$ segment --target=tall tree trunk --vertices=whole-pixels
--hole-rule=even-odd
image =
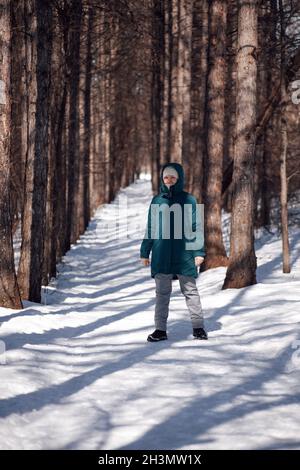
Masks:
[[[290,273],[289,239],[288,228],[288,208],[287,204],[288,200],[287,160],[288,140],[286,115],[285,116],[288,97],[284,73],[283,72],[286,66],[286,31],[283,7],[283,1],[279,0],[280,23],[281,31],[280,37],[281,47],[281,103],[282,101],[281,110],[281,134],[282,140],[281,144],[280,167],[280,177],[281,185],[280,192],[281,214],[282,243],[283,255],[283,273]]]
[[[46,226],[44,246],[43,281],[43,285],[47,285],[52,277],[56,276],[57,249],[60,232],[60,226],[58,222],[58,201],[63,191],[63,185],[60,179],[60,163],[63,158],[62,152],[60,148],[59,158],[57,162],[56,155],[57,140],[60,140],[63,130],[63,124],[60,120],[61,102],[61,94],[64,89],[64,69],[62,61],[62,56],[61,31],[59,27],[59,22],[54,19],[53,23],[53,37],[51,72],[51,79],[49,129],[49,160],[48,169],[46,217]]]
[[[67,156],[66,145],[64,145],[64,134],[66,126],[65,117],[66,119],[67,95],[67,84],[65,79],[63,86],[61,100],[59,104],[59,108],[57,126],[57,132],[55,148],[56,173],[57,177],[54,181],[54,191],[56,195],[53,200],[54,208],[53,206],[55,225],[57,230],[52,234],[54,238],[53,242],[54,244],[56,239],[57,254],[53,255],[53,260],[59,260],[67,250],[66,239],[67,241],[67,228],[65,222],[67,218]]]
[[[171,104],[171,122],[170,127],[171,131],[170,152],[170,160],[182,163],[182,131],[181,124],[182,122],[180,96],[179,83],[178,56],[179,58],[179,27],[180,19],[179,0],[172,0],[172,10],[171,15],[172,19],[171,42],[171,88],[170,92]]]
[[[52,232],[52,250],[51,273],[56,272],[56,262],[60,261],[62,257],[68,249],[67,234],[67,157],[66,130],[68,126],[67,105],[68,107],[68,93],[69,75],[70,71],[68,66],[69,42],[70,15],[68,10],[70,6],[65,0],[63,9],[58,13],[59,33],[55,36],[54,49],[53,68],[56,70],[57,78],[53,83],[53,92],[56,96],[52,106],[52,118],[53,140],[55,160],[55,174],[53,184],[53,196],[52,200],[53,210],[54,224]]]
[[[34,0],[27,0],[26,4],[28,24],[26,29],[28,41],[26,49],[27,55],[27,74],[29,78],[27,88],[28,110],[28,146],[26,168],[25,199],[24,211],[22,221],[22,241],[20,263],[18,274],[19,283],[22,297],[39,303],[41,299],[41,287],[43,268],[43,257],[45,232],[46,198],[48,159],[48,130],[51,53],[52,9],[50,1]]]
[[[36,63],[37,33],[35,4],[34,0],[24,0],[25,37],[26,77],[26,91],[27,135],[26,156],[24,190],[24,203],[22,215],[22,236],[21,251],[18,272],[18,282],[22,298],[29,299],[30,295],[32,256],[32,249],[31,242],[32,230],[31,230],[33,214],[32,210],[33,204],[34,178],[35,152],[35,127],[36,125],[35,118],[37,94],[36,71],[37,64]]]
[[[170,76],[171,66],[170,68],[171,52],[171,28],[172,0],[167,0],[162,3],[162,12],[163,16],[162,21],[163,28],[162,55],[162,60],[163,64],[161,72],[162,92],[162,115],[160,133],[160,163],[163,164],[170,160],[170,89],[171,83]]]
[[[11,191],[11,204],[12,210],[13,228],[16,229],[19,222],[23,207],[24,201],[24,196],[23,192],[26,155],[26,142],[27,138],[26,133],[27,126],[26,122],[25,77],[25,56],[24,11],[24,0],[18,0],[10,3],[11,12],[12,30],[11,49],[13,53],[11,57],[11,96],[13,104],[11,111],[10,151]]]
[[[116,192],[116,179],[115,171],[117,168],[117,161],[118,157],[117,150],[118,138],[117,140],[118,126],[118,119],[119,115],[117,109],[117,95],[119,91],[118,86],[116,68],[119,44],[118,31],[118,20],[112,16],[109,19],[111,35],[111,39],[109,45],[109,66],[111,69],[109,76],[108,101],[109,111],[108,115],[109,117],[108,121],[109,143],[108,151],[109,159],[108,185],[109,187],[108,202],[110,202],[114,199]]]
[[[280,161],[280,177],[281,185],[280,192],[281,214],[282,243],[283,257],[283,273],[290,273],[291,270],[290,265],[289,244],[288,223],[288,208],[287,204],[288,200],[288,185],[286,165],[287,163],[287,149],[288,145],[287,132],[287,123],[284,115],[283,117],[282,115],[281,120],[282,146]]]
[[[260,4],[258,11],[258,43],[262,52],[258,56],[258,61],[257,66],[258,70],[257,87],[257,113],[260,114],[263,104],[268,96],[267,77],[267,64],[269,53],[268,33],[266,34],[268,30],[268,23],[270,19],[268,8],[268,5]],[[265,188],[263,184],[264,152],[266,147],[265,140],[265,132],[257,140],[256,144],[254,168],[254,223],[255,228],[261,226],[262,205],[263,195]]]
[[[46,287],[49,283],[51,277],[50,273],[51,269],[52,243],[52,232],[54,225],[54,217],[52,200],[54,199],[54,191],[55,167],[55,163],[54,152],[52,142],[52,137],[53,135],[50,129],[49,136],[49,150],[47,187],[46,208],[45,225],[47,228],[45,231],[44,245],[43,266],[42,285]]]
[[[10,14],[10,2],[6,1],[2,1],[1,5],[0,26],[0,46],[1,50],[0,73],[0,125],[1,129],[0,136],[0,241],[0,306],[10,308],[21,309],[22,305],[15,272],[13,247],[12,232],[11,210],[10,205],[10,156],[9,137],[11,121],[10,80],[10,67],[11,63],[10,50],[11,33]]]
[[[262,50],[263,72],[266,82],[265,98],[262,105],[259,109],[259,115],[261,114],[266,102],[270,101],[270,96],[276,82],[276,64],[277,56],[276,52],[277,36],[277,0],[269,0],[269,2],[264,6],[266,10],[261,34],[264,38]],[[270,172],[272,165],[272,146],[275,138],[276,140],[275,121],[273,114],[270,119],[265,131],[262,135],[263,141],[263,152],[261,164],[261,179],[260,186],[261,202],[260,209],[258,213],[258,221],[260,226],[267,226],[271,223],[270,218],[271,200],[274,195],[274,189],[271,180]],[[274,49],[274,53],[269,52]]]
[[[57,27],[57,33],[54,38],[52,68],[53,72],[52,89],[51,93],[52,97],[51,110],[51,148],[53,163],[52,182],[50,190],[51,196],[50,204],[52,215],[52,224],[49,228],[51,240],[49,240],[51,245],[49,277],[56,277],[56,265],[61,259],[65,252],[66,228],[65,219],[66,221],[66,153],[63,147],[63,136],[66,117],[67,91],[67,77],[66,62],[67,40],[67,31],[63,26],[63,30]],[[63,37],[63,44],[61,44],[60,37]]]
[[[193,0],[173,0],[172,13],[172,36],[171,84],[172,88],[171,92],[172,106],[171,123],[171,159],[180,163],[183,162],[189,151],[189,135],[190,113],[191,59],[192,18],[193,6]],[[187,174],[187,180],[190,175]]]
[[[105,69],[105,44],[104,35],[105,19],[104,12],[101,12],[99,20],[94,26],[97,32],[96,47],[98,51],[95,61],[95,73],[97,73],[97,79],[92,90],[93,94],[92,105],[93,140],[93,147],[91,163],[90,194],[93,210],[97,208],[99,204],[104,202],[108,191],[106,182],[107,174],[107,162],[108,158],[106,150],[107,149],[106,140],[106,131],[108,128],[107,119],[105,119],[107,105],[106,102],[106,87],[108,83],[107,72]],[[98,73],[104,70],[104,76]]]
[[[111,30],[110,20],[106,11],[104,10],[101,16],[102,21],[100,23],[102,39],[100,39],[101,43],[100,54],[100,67],[104,69],[104,75],[103,80],[100,80],[100,86],[103,91],[100,111],[101,120],[100,124],[101,128],[101,145],[100,150],[103,154],[104,188],[104,201],[107,202],[110,200],[111,188],[111,182],[110,178],[112,162],[110,157],[111,121],[110,105],[111,103],[114,85],[111,68],[111,63],[113,51],[111,51],[112,42],[112,38],[108,39],[105,32],[107,30]]]
[[[225,54],[226,36],[227,8],[227,2],[223,0],[213,0],[210,5],[210,36],[209,59],[208,92],[207,110],[208,116],[207,143],[207,155],[205,161],[205,244],[206,248],[205,269],[227,265],[227,257],[222,236],[222,219],[221,206],[223,157],[224,145],[224,129],[226,66]]]
[[[206,151],[205,112],[206,100],[207,79],[208,59],[208,0],[194,0],[193,19],[192,52],[191,87],[191,106],[190,129],[190,161],[193,161],[193,171],[190,172],[188,191],[193,193],[199,202],[203,203],[203,162]]]
[[[239,0],[238,30],[237,73],[237,101],[234,159],[233,180],[233,201],[231,225],[230,252],[229,264],[223,288],[239,288],[251,285],[256,283],[256,258],[254,248],[253,172],[255,145],[256,103],[257,61],[256,55],[257,45],[257,23],[258,9],[257,0]]]
[[[79,74],[79,86],[78,109],[78,149],[77,153],[78,163],[78,183],[76,187],[75,199],[76,207],[76,214],[75,218],[76,224],[76,241],[84,233],[85,229],[84,200],[84,176],[85,154],[85,91],[86,79],[84,71],[84,66]],[[86,64],[86,42],[81,41],[80,50],[80,64]],[[88,15],[84,15],[83,18],[82,35],[85,36],[85,26],[88,19]],[[89,132],[88,128],[86,131]]]
[[[153,191],[157,191],[159,187],[160,161],[161,145],[160,136],[161,138],[163,91],[162,72],[163,30],[164,17],[163,15],[162,4],[160,0],[154,0],[153,8],[153,31],[154,31],[152,47],[152,94],[151,98],[152,138],[152,181]]]
[[[180,82],[181,88],[179,88],[179,92],[182,96],[181,100],[182,106],[182,161],[188,161],[190,154],[190,123],[191,101],[191,57],[193,10],[194,0],[186,0],[180,2],[180,24],[181,29],[179,39],[179,63],[178,65],[181,77]],[[191,165],[189,165],[186,171],[191,171]]]
[[[84,218],[84,226],[87,227],[90,219],[90,199],[89,182],[90,160],[91,127],[91,90],[92,68],[92,39],[94,16],[93,9],[91,6],[88,11],[88,21],[87,42],[85,78],[84,112],[84,171],[83,176]]]
[[[78,240],[77,222],[76,218],[77,214],[77,205],[79,178],[79,124],[78,120],[79,106],[79,91],[80,69],[80,39],[82,11],[82,4],[81,0],[72,0],[70,28],[70,40],[68,60],[69,74],[69,119],[68,142],[68,189],[67,202],[68,206],[67,213],[67,249]]]
[[[227,168],[229,164],[233,162],[234,150],[235,113],[236,103],[236,59],[235,52],[237,49],[237,38],[238,10],[236,0],[231,0],[228,2],[227,27],[226,62],[227,68],[227,72],[225,94],[225,112],[224,135],[223,175],[224,173],[224,168]],[[224,182],[224,178],[223,176],[222,187],[222,206],[227,212],[231,212],[232,186],[229,184],[225,192],[223,186]]]

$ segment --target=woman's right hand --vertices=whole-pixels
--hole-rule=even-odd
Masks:
[[[141,258],[141,261],[144,266],[149,266],[150,262],[149,259],[143,258]]]

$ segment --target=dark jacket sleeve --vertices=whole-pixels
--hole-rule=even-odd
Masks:
[[[153,241],[154,241],[151,237],[151,207],[152,203],[155,199],[153,198],[149,207],[148,212],[147,226],[146,227],[144,238],[141,244],[140,251],[140,257],[148,259],[153,245]]]
[[[198,213],[198,217],[196,217],[197,209],[197,202],[196,198],[193,197],[192,210],[192,216],[193,232],[196,233],[197,243],[200,247],[195,250],[193,250],[194,257],[201,256],[201,257],[205,257],[204,237],[204,225],[203,227],[204,221],[202,215],[204,215],[199,212]]]

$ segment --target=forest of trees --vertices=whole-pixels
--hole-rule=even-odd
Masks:
[[[158,190],[160,166],[170,160],[182,163],[186,176],[186,190],[193,193],[199,202],[205,204],[205,236],[206,256],[203,270],[226,265],[227,271],[223,288],[239,288],[256,283],[256,260],[254,248],[254,228],[271,225],[273,204],[280,206],[284,272],[290,272],[287,201],[300,187],[299,150],[300,146],[298,93],[300,74],[300,0],[0,0],[0,306],[21,309],[23,299],[41,302],[41,287],[55,277],[57,264],[85,230],[96,208],[113,200],[118,190],[136,180],[143,170],[151,172],[153,191]],[[231,212],[230,254],[227,258],[222,235],[222,209]],[[21,229],[21,252],[18,267],[14,263],[13,235]]]

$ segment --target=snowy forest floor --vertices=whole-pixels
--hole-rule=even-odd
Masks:
[[[141,179],[119,193],[115,201],[98,209],[85,233],[66,255],[60,265],[57,279],[44,289],[42,304],[26,302],[22,311],[0,308],[2,351],[0,355],[0,444],[2,449],[300,449],[300,342],[299,333],[300,295],[299,228],[292,228],[290,233],[292,273],[283,275],[281,263],[281,239],[277,236],[262,231],[255,243],[258,261],[257,285],[242,289],[221,291],[226,268],[214,269],[200,274],[197,282],[204,310],[209,340],[203,342],[192,339],[190,321],[178,281],[173,282],[168,329],[169,340],[156,344],[147,342],[146,337],[153,329],[155,286],[148,267],[140,266],[139,248],[144,232],[147,211],[151,196],[150,181]],[[126,237],[124,200],[128,202],[129,230]],[[116,239],[114,226],[121,228],[121,236]],[[116,211],[121,203],[122,211]]]

